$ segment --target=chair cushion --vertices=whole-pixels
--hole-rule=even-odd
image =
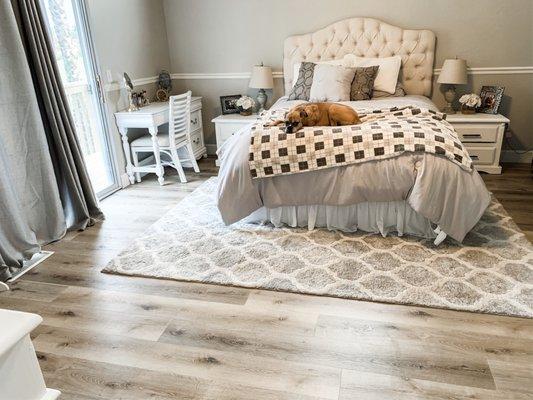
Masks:
[[[132,141],[130,144],[131,147],[151,147],[152,145],[152,138],[150,134],[146,134]],[[169,137],[168,133],[164,132],[165,133],[158,133],[157,136],[158,143],[160,147],[168,147],[169,145]]]

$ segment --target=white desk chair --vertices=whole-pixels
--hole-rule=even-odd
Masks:
[[[200,172],[191,144],[190,131],[190,118],[191,90],[186,93],[170,97],[169,102],[169,126],[168,133],[158,133],[156,137],[159,148],[159,152],[168,155],[171,161],[160,161],[160,154],[154,154],[158,169],[162,169],[162,166],[171,166],[177,170],[181,183],[187,183],[186,177],[177,152],[179,148],[185,147],[189,157],[183,160],[191,163],[195,172]],[[154,148],[151,135],[147,134],[142,136],[131,143],[131,147],[133,162],[136,167],[139,167],[138,153],[154,152]],[[140,173],[136,172],[136,181],[141,182]]]

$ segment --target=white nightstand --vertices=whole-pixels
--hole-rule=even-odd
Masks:
[[[239,114],[229,114],[227,115],[221,115],[213,119],[212,121],[215,125],[216,133],[217,150],[221,147],[223,143],[237,131],[246,125],[250,125],[254,123],[259,119],[258,114],[253,114],[249,116],[243,116]],[[219,164],[218,160],[216,160],[217,167]]]
[[[449,114],[446,119],[455,129],[458,133],[460,140],[465,146],[477,170],[492,174],[501,174],[501,169],[499,163],[501,148],[506,126],[510,121],[505,117],[499,114],[487,114],[483,113],[469,114],[458,114]]]

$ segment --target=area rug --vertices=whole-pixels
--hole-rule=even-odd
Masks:
[[[425,306],[527,317],[533,317],[533,247],[497,200],[493,199],[482,219],[461,244],[449,239],[436,248],[430,240],[409,236],[383,236],[360,232],[349,234],[321,229],[275,228],[268,224],[238,223],[228,227],[223,224],[216,205],[216,179],[212,177],[166,214],[109,263],[102,272],[228,285],[374,301]]]

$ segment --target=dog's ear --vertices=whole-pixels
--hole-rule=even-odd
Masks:
[[[305,109],[301,109],[303,110],[300,110],[300,118],[307,118],[308,116],[308,115]]]
[[[318,115],[319,109],[318,111],[318,106],[315,104],[311,104],[313,105],[309,105],[305,106],[304,110],[305,114],[305,117],[308,118],[314,119]]]

